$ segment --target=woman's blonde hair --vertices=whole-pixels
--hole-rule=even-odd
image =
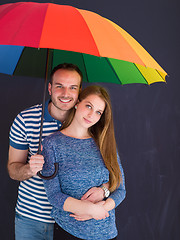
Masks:
[[[112,192],[119,186],[122,179],[121,177],[121,173],[117,159],[117,153],[116,142],[115,138],[112,111],[111,103],[109,95],[105,88],[104,88],[100,86],[89,86],[84,89],[84,91],[83,89],[79,95],[79,100],[80,102],[90,95],[94,95],[94,94],[100,97],[105,103],[105,108],[103,113],[99,121],[88,129],[91,136],[93,137],[99,148],[103,159],[106,166],[109,171],[109,190]],[[73,108],[61,130],[69,126],[71,123],[73,119],[75,113],[75,109]]]

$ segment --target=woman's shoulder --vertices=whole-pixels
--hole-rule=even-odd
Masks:
[[[62,135],[61,137],[60,131],[56,131],[58,132],[52,133],[46,137],[45,138],[43,141],[43,144],[47,144],[52,143],[55,141],[58,141],[56,140],[61,139]]]

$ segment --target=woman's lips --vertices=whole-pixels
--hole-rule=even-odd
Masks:
[[[85,122],[89,124],[91,124],[91,121],[87,120],[89,119],[84,118]]]

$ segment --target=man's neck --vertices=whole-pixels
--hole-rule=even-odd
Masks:
[[[66,118],[68,114],[68,111],[63,111],[59,109],[58,109],[55,107],[54,106],[52,102],[50,102],[48,106],[48,111],[51,116],[55,119],[58,120],[63,123]]]

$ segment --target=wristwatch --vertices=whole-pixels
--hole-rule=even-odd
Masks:
[[[103,185],[99,186],[104,190],[104,194],[105,198],[108,198],[110,194],[110,191]]]

